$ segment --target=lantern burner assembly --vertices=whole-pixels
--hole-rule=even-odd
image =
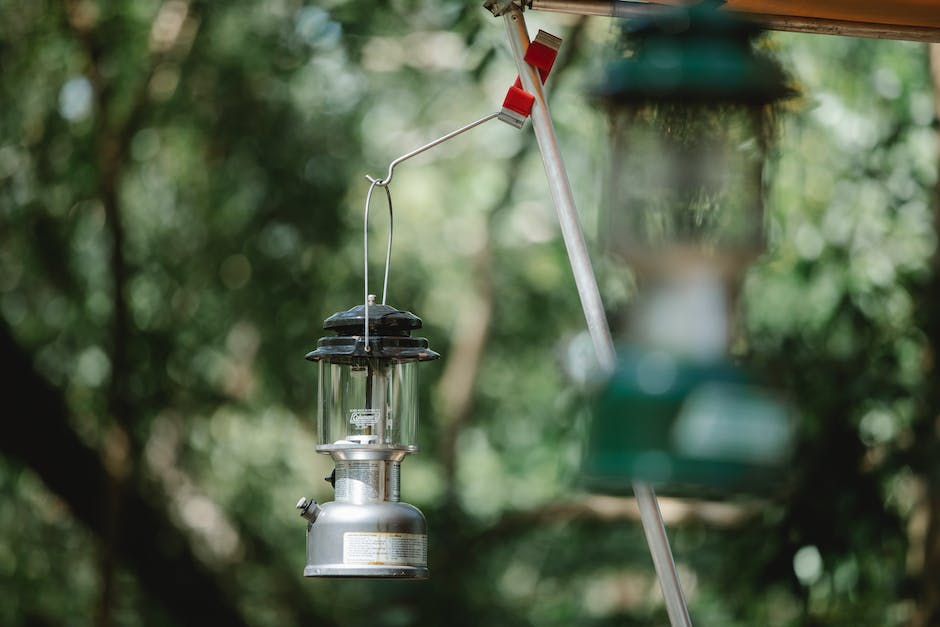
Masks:
[[[322,326],[337,335],[319,339],[317,348],[305,357],[319,363],[317,452],[331,455],[335,464],[334,474],[326,479],[334,485],[335,501],[320,504],[304,498],[296,506],[308,521],[306,577],[427,578],[427,522],[418,508],[400,501],[400,464],[407,454],[417,452],[417,363],[439,358],[424,338],[412,337],[411,332],[422,328],[421,318],[383,304],[375,304],[373,295],[367,303],[330,316]]]

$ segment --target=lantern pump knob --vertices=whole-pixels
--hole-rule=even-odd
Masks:
[[[320,507],[315,500],[302,497],[297,503],[296,508],[300,511],[300,515],[312,523],[316,521],[320,511]]]

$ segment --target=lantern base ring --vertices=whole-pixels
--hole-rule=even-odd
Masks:
[[[307,566],[304,570],[304,577],[367,578],[389,578],[423,580],[429,578],[429,569],[424,567],[399,566],[395,567],[375,566],[352,568],[340,564],[332,566]]]

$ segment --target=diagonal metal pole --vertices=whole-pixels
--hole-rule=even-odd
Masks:
[[[503,15],[510,45],[524,89],[536,98],[531,114],[532,123],[548,181],[588,328],[599,363],[608,373],[615,367],[615,349],[581,227],[569,181],[537,70],[525,62],[524,57],[530,41],[522,10],[513,4]],[[644,532],[663,594],[672,627],[691,627],[691,621],[657,500],[653,490],[647,483],[635,482],[633,486]]]

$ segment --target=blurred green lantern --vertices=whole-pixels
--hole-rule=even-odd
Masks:
[[[641,272],[662,267],[663,263],[689,265],[689,257],[700,257],[717,270],[735,275],[763,247],[763,172],[773,131],[773,106],[789,93],[781,69],[771,58],[755,53],[753,42],[760,29],[727,13],[706,7],[659,15],[626,33],[624,56],[607,67],[605,81],[598,94],[609,115],[612,146],[608,194],[611,244]]]
[[[778,477],[792,445],[791,419],[783,403],[726,360],[732,317],[732,301],[745,267],[762,251],[764,240],[764,169],[773,136],[774,108],[789,92],[780,66],[754,49],[758,28],[708,4],[653,16],[628,28],[622,57],[609,65],[597,98],[609,114],[612,149],[604,228],[608,249],[634,269],[639,295],[622,334],[618,366],[598,392],[583,471],[589,487],[600,491],[629,493],[631,480],[644,480],[667,492],[703,494],[761,488]]]

